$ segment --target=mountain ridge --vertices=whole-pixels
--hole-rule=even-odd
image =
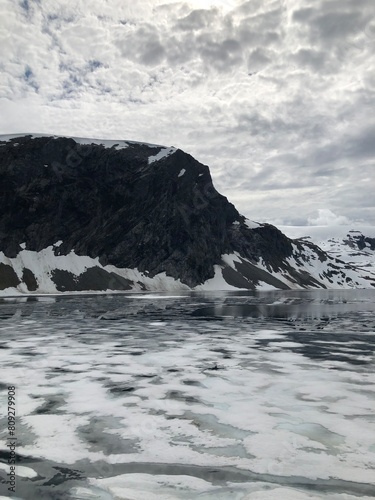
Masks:
[[[293,239],[300,239],[306,241],[310,241],[332,256],[349,264],[362,268],[366,268],[375,273],[375,226],[371,226],[358,223],[354,223],[350,225],[310,226],[280,226],[280,229],[289,237]]]
[[[132,141],[96,140],[30,134],[0,137],[0,174],[3,180],[0,195],[0,290],[14,289],[24,293],[44,293],[96,290],[199,289],[236,289],[297,288],[343,286],[373,286],[375,276],[367,276],[352,266],[333,258],[312,243],[290,239],[274,226],[252,222],[243,217],[230,202],[215,189],[208,168],[180,149]]]

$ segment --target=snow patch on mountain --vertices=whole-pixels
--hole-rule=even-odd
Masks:
[[[253,229],[261,226],[263,225],[259,223],[248,219],[245,219],[245,224],[248,228]]]
[[[67,255],[56,255],[57,248],[61,244],[59,240],[56,244],[38,252],[23,249],[15,258],[8,258],[0,251],[0,265],[7,266],[8,270],[13,270],[19,281],[18,285],[0,290],[0,296],[7,296],[17,294],[49,294],[83,292],[107,292],[116,290],[139,291],[186,291],[191,289],[187,285],[163,272],[153,276],[146,271],[141,273],[138,269],[123,269],[110,265],[102,266],[97,258],[77,255],[73,250]],[[329,255],[322,258],[325,254],[317,252],[316,247],[309,242],[303,243],[294,243],[292,256],[284,260],[277,270],[261,259],[255,262],[241,256],[238,252],[223,255],[221,263],[214,266],[214,277],[192,289],[206,291],[249,289],[260,290],[317,288],[370,288],[375,281],[375,274],[339,261]],[[38,286],[31,291],[25,281],[24,275],[25,271],[33,273]],[[91,281],[95,286],[91,288],[81,288],[89,272]]]
[[[295,239],[303,239],[303,241],[310,241],[318,246],[331,256],[347,263],[367,270],[371,272],[375,272],[375,226],[357,226],[338,225],[334,226],[280,226],[279,229],[290,238]]]
[[[95,291],[106,291],[121,290],[118,286],[118,277],[130,282],[128,290],[141,291],[145,290],[154,291],[165,290],[169,291],[182,290],[189,290],[188,286],[164,273],[160,273],[152,277],[146,272],[141,272],[136,269],[119,269],[112,265],[102,266],[97,258],[93,258],[86,256],[81,256],[72,251],[67,255],[55,255],[54,250],[57,245],[51,246],[39,252],[23,250],[14,258],[8,258],[0,251],[0,263],[14,270],[20,283],[15,287],[8,287],[0,291],[0,297],[15,294],[31,294],[24,280],[24,270],[26,269],[32,272],[38,285],[34,293],[45,293],[49,294],[64,293],[60,278],[56,276],[56,271],[62,271],[68,273],[77,284],[88,270],[94,271],[101,270],[108,275],[108,288],[96,288]],[[71,289],[66,292],[72,293]]]
[[[257,262],[244,258],[237,252],[222,256],[222,265],[215,267],[215,276],[196,289],[203,290],[228,290],[242,288],[261,290],[271,290],[283,288],[287,289],[320,288],[334,289],[369,288],[375,285],[375,272],[359,268],[338,260],[334,257],[319,251],[314,245],[307,242],[293,244],[293,254],[284,260],[282,264],[276,269],[262,259]]]
[[[343,239],[350,233],[360,233],[366,236],[374,238],[375,236],[375,226],[364,225],[358,226],[339,225],[323,226],[281,226],[283,225],[277,227],[290,238],[294,239],[301,238],[310,238],[315,244],[326,241],[331,238],[338,239]]]
[[[138,141],[122,140],[112,140],[91,138],[73,137],[69,137],[72,139],[78,144],[85,145],[92,145],[90,144],[101,145],[107,148],[124,149],[128,147],[132,144],[147,146],[151,148],[167,148],[162,145],[143,142]],[[0,135],[0,142],[8,142],[14,139],[26,137],[31,137],[31,139],[48,137],[59,138],[66,138],[66,136],[43,134],[28,134],[24,133],[22,134],[6,134]],[[14,147],[20,144],[15,142]]]
[[[163,147],[159,153],[158,153],[154,156],[149,157],[148,162],[150,164],[154,162],[159,161],[164,158],[171,155],[172,154],[177,150],[175,147]]]

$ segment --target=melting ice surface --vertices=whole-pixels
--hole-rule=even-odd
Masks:
[[[18,462],[16,498],[31,500],[43,498],[80,499],[298,499],[325,498],[339,500],[375,497],[375,381],[374,366],[375,290],[243,293],[129,294],[106,296],[34,297],[0,300],[0,498],[7,497],[6,397],[8,385],[16,385]]]

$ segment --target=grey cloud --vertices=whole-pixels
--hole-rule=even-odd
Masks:
[[[375,127],[373,124],[359,132],[349,135],[348,134],[338,135],[334,140],[323,146],[318,147],[313,151],[312,151],[308,160],[310,165],[329,165],[336,162],[348,162],[350,161],[359,162],[365,159],[372,159],[375,155]]]
[[[243,65],[247,59],[250,71],[258,71],[270,62],[269,53],[260,47],[275,44],[280,40],[280,34],[273,29],[280,28],[280,22],[283,12],[280,7],[269,12],[262,13],[249,17],[238,24],[230,21],[230,15],[224,16],[216,9],[209,10],[205,9],[194,10],[182,18],[177,18],[172,32],[167,32],[158,29],[154,26],[144,24],[130,35],[126,35],[118,44],[123,56],[147,65],[162,63],[165,57],[170,64],[180,64],[189,61],[200,60],[204,65],[202,71],[214,69],[220,72],[230,71],[233,67]],[[253,47],[252,53],[248,55],[247,51],[248,47]]]
[[[292,152],[283,152],[285,153],[277,154],[272,156],[269,161],[276,165],[282,165],[286,166],[291,165],[299,165],[301,164],[301,160],[299,156],[296,153]]]
[[[345,214],[351,218],[362,218],[364,215],[369,217],[370,219],[374,217],[375,211],[375,205],[373,193],[373,186],[367,182],[368,183],[363,183],[358,186],[354,185],[352,182],[347,184],[340,189],[340,194],[345,201]],[[342,210],[341,206],[341,200],[337,198],[333,201],[338,210]],[[375,224],[374,218],[372,223]]]
[[[139,60],[147,65],[152,65],[160,63],[163,59],[165,55],[165,51],[163,46],[161,44],[158,39],[152,39],[154,40],[149,40],[143,45],[141,54]]]
[[[101,67],[103,67],[103,63],[100,61],[93,59],[95,60],[89,60],[88,63],[88,67],[89,71],[94,71]]]
[[[188,26],[185,22],[182,35],[175,31],[172,37],[168,36],[164,36],[162,42],[169,62],[174,63],[184,63],[188,61],[200,61],[202,64],[202,72],[212,69],[222,72],[230,71],[233,67],[241,65],[244,59],[244,50],[235,32],[230,28],[223,26],[223,19],[218,15],[216,11],[194,11],[201,21],[204,17],[205,22],[211,17],[211,24],[206,26],[203,22],[199,24],[199,27],[204,29],[197,30],[197,24],[188,31]]]
[[[241,183],[241,188],[248,190],[263,190],[265,186],[269,185],[274,183],[274,178],[279,168],[275,166],[265,165],[260,171],[254,174],[249,174],[249,179],[247,179]]]
[[[359,30],[364,29],[366,22],[362,14],[358,12],[330,12],[314,18],[311,23],[312,29],[312,36],[320,39],[327,40],[335,39],[358,33]]]
[[[183,18],[179,19],[175,25],[175,28],[183,30],[192,31],[199,30],[207,27],[214,21],[217,16],[217,11],[204,9],[201,9],[193,11],[188,15]]]
[[[225,71],[232,66],[237,65],[242,61],[242,57],[241,48],[238,42],[234,40],[228,39],[221,42],[214,41],[209,35],[204,37],[199,37],[197,41],[199,45],[198,52],[204,61],[211,66],[221,71]]]
[[[263,70],[267,65],[271,63],[272,59],[268,56],[270,53],[269,51],[267,56],[267,54],[265,50],[261,48],[258,48],[252,51],[247,60],[248,70],[251,72],[257,72]]]
[[[40,4],[40,0],[21,0],[18,2],[19,8],[20,6],[21,11],[26,18],[31,19],[34,13],[36,7],[38,8]]]
[[[352,5],[350,9],[345,9],[344,5],[340,5],[340,9],[335,8],[331,10],[328,3],[316,8],[304,8],[293,12],[292,19],[300,25],[305,31],[305,33],[313,43],[323,42],[328,43],[334,43],[338,41],[344,42],[348,38],[362,32],[366,27],[368,20],[366,13],[356,6]]]
[[[145,24],[137,29],[134,33],[126,34],[124,38],[116,42],[117,45],[120,49],[122,54],[125,58],[140,62],[142,64],[153,66],[158,64],[165,58],[165,50],[160,40],[159,34],[156,28],[150,25]]]
[[[235,10],[236,13],[241,15],[241,17],[244,17],[249,15],[250,14],[254,14],[261,8],[263,4],[262,0],[247,0],[249,1],[242,2]]]
[[[280,29],[281,22],[284,18],[286,11],[285,6],[280,2],[278,2],[279,5],[275,8],[262,12],[256,14],[248,17],[242,20],[241,24],[258,29],[265,32],[270,31],[276,31]]]
[[[375,14],[374,17],[370,18],[363,31],[365,35],[372,44],[374,44],[375,40]]]
[[[191,37],[189,33],[184,33],[182,36],[178,37],[174,34],[170,35],[168,39],[164,43],[165,47],[166,47],[165,51],[168,61],[172,66],[182,64],[190,60],[197,58],[197,50],[196,43],[195,39]]]
[[[257,30],[253,27],[247,25],[239,26],[238,33],[238,38],[241,43],[246,47],[259,47],[263,48],[267,47],[271,45],[275,45],[280,42],[281,38],[280,34],[275,31],[267,31]]]
[[[286,121],[283,116],[279,115],[277,109],[273,109],[271,105],[267,105],[263,107],[263,114],[254,109],[249,111],[244,110],[236,115],[237,125],[232,129],[236,133],[242,133],[247,132],[249,136],[268,142],[272,142],[274,146],[280,140],[285,141],[284,136],[295,131],[295,125],[291,122]]]
[[[288,19],[288,9],[287,4],[284,0],[280,0],[273,3],[277,6],[272,9],[267,10],[261,18],[262,22],[261,23],[262,27],[268,31],[281,30],[279,28],[286,29],[285,23]]]
[[[324,167],[317,169],[314,173],[314,175],[318,177],[326,177],[339,176],[343,176],[348,175],[349,170],[346,168],[336,168]]]
[[[29,12],[30,8],[29,0],[22,0],[19,4],[21,8],[25,10],[27,12]]]
[[[233,66],[240,65],[243,61],[243,53],[242,48],[238,41],[232,38],[226,38],[224,32],[219,35],[209,32],[205,32],[193,37],[191,33],[180,36],[176,33],[169,35],[158,34],[149,30],[142,28],[129,38],[121,42],[120,46],[123,56],[147,65],[153,65],[161,63],[166,58],[171,64],[179,64],[194,60],[203,62],[203,71],[210,68],[220,71],[229,71]]]
[[[303,22],[310,21],[314,16],[315,10],[311,7],[307,7],[309,8],[304,8],[293,11],[292,15],[292,19],[295,21]]]
[[[328,58],[326,52],[310,49],[302,48],[297,51],[292,57],[298,65],[302,67],[306,66],[310,67],[314,71],[320,71],[326,67]]]
[[[265,47],[280,42],[280,35],[284,28],[283,16],[285,12],[283,8],[281,7],[265,13],[259,13],[242,19],[236,29],[240,41],[249,46]]]
[[[373,0],[356,0],[355,3],[351,0],[326,0],[321,4],[321,8],[327,11],[333,12],[336,11],[340,12],[343,11],[351,11],[367,12],[371,18],[374,14],[374,5]],[[313,4],[314,2],[311,0],[309,1]]]
[[[349,138],[345,141],[344,154],[352,158],[356,159],[360,159],[371,158],[375,157],[375,125],[372,124],[364,128],[361,132],[354,135]]]
[[[311,178],[303,172],[303,168],[301,167],[293,173],[288,166],[283,167],[271,167],[266,164],[262,172],[257,174],[241,184],[241,189],[255,191],[268,191],[291,190],[309,188],[320,185],[320,181],[316,177]]]

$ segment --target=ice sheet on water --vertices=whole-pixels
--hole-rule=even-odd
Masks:
[[[19,477],[32,479],[38,476],[38,474],[36,471],[29,467],[22,466],[17,464],[17,476]],[[4,464],[0,462],[0,469],[4,471],[9,472],[9,466],[8,464]]]
[[[112,493],[113,497],[121,499],[126,499],[143,500],[147,497],[147,500],[172,500],[178,498],[190,499],[199,496],[208,491],[217,490],[212,484],[205,480],[188,476],[178,475],[174,476],[142,474],[127,474],[106,479],[92,480],[92,483],[106,489]]]
[[[374,332],[367,317],[367,331],[361,332],[361,316],[357,312],[325,322],[321,328],[319,322],[297,323],[262,318],[192,319],[191,311],[202,305],[252,301],[273,302],[277,296],[242,295],[225,296],[194,295],[164,296],[165,305],[105,322],[99,318],[113,310],[129,311],[142,301],[136,296],[69,298],[51,302],[0,303],[0,315],[20,309],[18,318],[1,319],[0,377],[5,385],[0,387],[0,402],[4,401],[7,382],[17,386],[20,441],[19,453],[63,465],[87,470],[87,477],[96,478],[100,475],[105,478],[97,487],[113,495],[140,495],[158,488],[174,498],[192,498],[195,484],[203,498],[221,498],[225,484],[214,484],[205,468],[208,464],[218,470],[229,467],[271,477],[285,486],[287,479],[299,476],[306,481],[353,481],[360,492],[365,493],[364,484],[375,486],[373,474],[375,426],[373,415],[375,379],[372,362]],[[148,474],[145,491],[135,486],[127,472],[132,464],[138,464],[135,474]],[[352,342],[358,352],[344,351],[352,357],[341,361],[329,356],[340,348],[341,341],[347,350]],[[311,349],[313,339],[328,352],[326,357],[315,363]],[[171,467],[160,484],[161,472],[149,474],[156,463]],[[240,498],[249,493],[239,483],[236,487]],[[349,363],[361,355],[366,360],[359,365]],[[190,477],[188,485],[183,478],[177,487],[173,480],[178,477]],[[106,464],[108,472],[99,474],[99,464]],[[342,484],[342,489],[349,494],[354,490]],[[24,464],[38,473],[38,465]],[[117,485],[115,491],[107,489],[110,482]],[[227,471],[224,476],[228,482],[233,472]],[[4,405],[0,405],[0,417],[4,417]],[[161,303],[157,294],[150,302]],[[194,472],[186,473],[186,467],[195,467]],[[254,495],[267,493],[253,490]],[[288,298],[284,291],[279,297]]]

